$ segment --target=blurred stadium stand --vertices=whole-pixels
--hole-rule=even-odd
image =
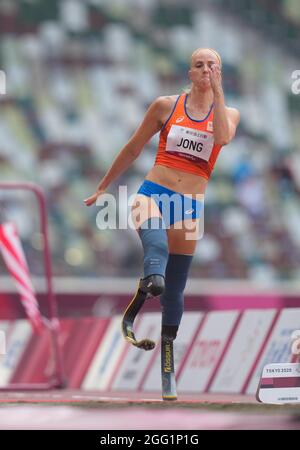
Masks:
[[[207,191],[205,213],[205,236],[198,244],[191,275],[197,278],[267,280],[297,280],[300,274],[300,96],[293,95],[291,89],[293,71],[300,68],[300,6],[298,0],[215,0],[211,1],[141,0],[29,0],[25,1],[1,0],[0,5],[0,67],[7,74],[7,95],[0,97],[0,176],[2,181],[34,181],[46,190],[49,212],[52,252],[55,276],[140,276],[141,247],[134,230],[113,230],[99,231],[96,226],[97,208],[87,208],[82,200],[92,193],[113,159],[137,126],[151,101],[160,95],[177,94],[188,84],[187,74],[190,54],[195,48],[205,46],[216,48],[223,57],[223,76],[227,104],[241,109],[241,121],[235,141],[223,149]],[[108,190],[116,194],[119,184],[128,185],[128,195],[135,193],[154,161],[157,141],[157,136],[146,147],[134,166]],[[36,235],[30,228],[29,212],[16,205],[2,203],[2,215],[7,210],[26,224],[25,247],[38,248]],[[40,272],[38,263],[33,271]]]

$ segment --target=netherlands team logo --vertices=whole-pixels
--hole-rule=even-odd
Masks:
[[[207,126],[207,131],[212,132],[213,132],[213,122],[212,121],[208,121]]]

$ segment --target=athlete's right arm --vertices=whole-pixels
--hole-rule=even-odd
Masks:
[[[124,172],[128,169],[141,152],[144,146],[161,128],[168,116],[172,107],[172,97],[158,97],[150,106],[145,115],[143,120],[135,132],[125,146],[121,150],[114,160],[110,168],[100,182],[95,193],[84,201],[87,206],[92,205],[96,201],[98,196],[105,192],[108,186]]]

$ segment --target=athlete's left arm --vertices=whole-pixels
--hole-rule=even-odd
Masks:
[[[237,127],[240,121],[240,113],[238,109],[229,107],[226,107],[226,111],[229,127],[229,141],[222,145],[225,145],[229,143],[234,137],[235,136]]]
[[[229,144],[234,137],[236,132],[237,127],[240,120],[240,115],[239,111],[235,108],[230,108],[225,106],[224,100],[224,96],[222,96],[222,99],[215,97],[214,104],[214,118],[213,122],[214,138],[215,143],[221,145],[225,145]]]
[[[226,107],[225,102],[224,94],[222,86],[222,80],[221,71],[220,67],[215,63],[210,69],[210,76],[211,86],[213,91],[214,97],[214,113],[213,126],[214,142],[219,145],[228,145],[235,135],[236,131],[240,118],[240,113],[236,108],[232,108]]]

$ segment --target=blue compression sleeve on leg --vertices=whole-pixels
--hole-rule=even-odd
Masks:
[[[183,314],[184,306],[184,297],[183,293],[185,288],[189,269],[192,261],[193,255],[170,254],[169,257],[166,269],[165,289],[160,299],[162,310],[162,326],[179,326]]]
[[[154,218],[151,218],[144,222],[139,230],[139,234],[144,250],[144,278],[154,274],[165,276],[166,267],[168,259],[168,242],[166,229],[163,228],[163,221],[159,216]]]

